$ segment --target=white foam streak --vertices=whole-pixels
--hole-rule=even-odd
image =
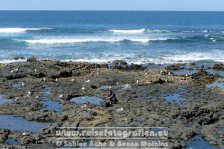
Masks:
[[[144,32],[149,33],[154,33],[152,34],[161,33],[171,33],[171,31],[167,30],[152,30],[148,29]]]
[[[74,43],[90,42],[117,42],[120,40],[116,39],[40,39],[36,40],[24,40],[25,42],[33,44],[59,44]]]
[[[109,30],[112,32],[116,34],[141,34],[145,32],[147,30],[143,29],[140,29],[136,30]]]
[[[125,39],[118,39],[114,38],[113,40],[113,38],[109,39],[97,38],[86,38],[82,39],[46,39],[30,40],[22,40],[24,41],[31,44],[61,44],[78,43],[95,42],[119,42],[127,40],[127,41],[138,42],[149,42],[149,39],[145,38],[141,38]]]
[[[145,57],[139,58],[135,57],[135,54],[128,53],[124,54],[115,55],[117,54],[113,53],[114,57],[111,57],[107,55],[100,57],[91,58],[93,57],[82,58],[73,60],[70,61],[82,62],[97,63],[103,64],[101,63],[108,63],[113,61],[114,60],[124,60],[128,62],[130,65],[131,63],[138,64],[147,64],[151,63],[160,64],[165,64],[184,63],[188,63],[198,61],[207,61],[224,62],[224,51],[220,50],[216,49],[218,50],[212,50],[209,52],[194,52],[179,54],[174,54],[169,56],[151,57]],[[131,60],[130,58],[131,56]]]
[[[202,61],[204,60],[220,62],[224,62],[224,52],[218,50],[214,50],[212,51],[210,52],[212,53],[199,52],[195,52],[179,55],[175,55],[167,57],[164,57],[164,62],[171,63],[176,63],[181,62],[185,63],[187,62]]]
[[[41,39],[25,40],[16,40],[18,41],[22,41],[31,44],[67,44],[78,43],[95,42],[117,42],[128,41],[132,42],[147,43],[151,41],[161,41],[168,40],[168,38],[136,38],[67,38],[69,39],[63,38],[54,39]]]
[[[12,59],[8,60],[1,60],[0,63],[3,64],[17,63],[26,62],[28,60],[26,59],[19,59],[17,60]]]
[[[23,33],[27,31],[33,31],[38,30],[47,29],[49,28],[0,28],[0,33]]]
[[[205,33],[210,32],[208,30],[204,30],[201,32]]]
[[[66,60],[66,62],[70,61],[75,62],[86,62],[91,63],[104,64],[114,60],[117,60],[115,59],[111,60],[107,59],[103,59],[94,58],[90,59],[82,59],[70,60]]]

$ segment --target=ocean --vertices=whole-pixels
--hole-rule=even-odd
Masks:
[[[117,11],[0,11],[0,63],[6,63],[13,62],[12,57],[30,57],[34,56],[40,59],[68,61],[76,61],[96,63],[107,63],[116,60],[126,60],[128,63],[143,64],[153,63],[158,64],[164,64],[183,63],[198,62],[209,63],[224,62],[224,12],[171,12]]]

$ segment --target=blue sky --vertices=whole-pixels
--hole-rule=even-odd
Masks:
[[[224,11],[224,0],[0,0],[0,10],[172,10],[193,11]]]

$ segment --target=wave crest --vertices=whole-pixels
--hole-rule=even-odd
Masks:
[[[184,54],[176,55],[167,56],[163,58],[164,60],[165,61],[169,63],[181,63],[179,62],[185,63],[199,61],[209,61],[224,62],[224,56],[223,58],[224,52],[221,50],[212,50],[210,53],[206,52],[193,52]],[[195,56],[192,56],[193,55]]]
[[[6,59],[4,60],[0,60],[0,64],[4,64],[17,63],[25,62],[28,60],[26,59],[17,59],[19,60],[11,59]]]
[[[138,29],[134,30],[108,30],[116,34],[142,34],[147,30],[145,29]]]
[[[0,33],[23,33],[27,31],[35,31],[48,29],[50,28],[0,28]]]
[[[74,38],[70,39],[44,39],[28,40],[18,40],[31,44],[67,44],[78,43],[95,42],[132,42],[147,43],[151,41],[160,41],[169,40],[166,38],[157,38],[153,39],[145,38],[110,38],[106,39],[102,38]]]

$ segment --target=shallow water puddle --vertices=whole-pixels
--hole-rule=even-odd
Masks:
[[[40,102],[46,106],[46,107],[41,110],[52,110],[56,112],[61,112],[61,108],[62,106],[59,102],[51,100],[44,100]]]
[[[13,130],[21,132],[27,132],[25,131],[36,132],[40,132],[41,130],[41,129],[45,128],[51,124],[52,123],[45,123],[32,121],[28,121],[27,119],[13,115],[0,115],[0,121],[1,121],[0,125],[0,129],[6,129]]]
[[[124,85],[119,85],[114,87],[114,90],[121,90],[130,89],[131,87],[131,85],[129,84],[122,84]]]
[[[85,96],[81,97],[76,97],[71,99],[71,101],[77,104],[78,104],[90,103],[98,106],[104,106],[105,104],[105,100],[101,99],[97,97],[93,96],[89,97],[91,96]]]
[[[129,89],[131,88],[131,85],[129,84],[122,84],[124,85],[112,86],[102,86],[98,88],[101,90],[106,90],[104,91],[108,90],[112,90],[110,89],[115,90]]]
[[[198,70],[192,69],[194,70],[181,69],[183,70],[179,70],[171,71],[176,75],[187,75],[185,74],[190,75],[198,72]]]
[[[102,86],[98,88],[101,90],[108,90],[112,89],[112,86]]]
[[[189,123],[185,126],[188,128],[192,128],[193,127],[192,123]]]
[[[16,145],[20,144],[18,140],[10,138],[8,139],[7,139],[5,143],[9,145]]]
[[[41,96],[41,98],[44,100],[40,102],[46,106],[41,110],[52,110],[56,112],[61,112],[61,108],[62,106],[59,102],[52,100],[49,99],[49,97],[51,94],[51,87],[49,86],[43,86],[45,87],[44,92]]]
[[[190,140],[186,143],[186,148],[189,149],[218,149],[217,147],[211,144],[205,140],[200,136],[196,136]]]
[[[187,99],[185,98],[184,97],[183,99],[182,94],[187,90],[181,89],[178,91],[180,92],[174,93],[165,97],[165,99],[167,102],[179,104],[177,105],[182,106],[181,102]]]
[[[125,84],[120,86],[124,89],[130,89],[131,87],[131,85],[129,84]]]
[[[23,87],[24,83],[22,82],[17,82],[13,84],[12,83],[12,88],[17,89],[21,89]]]
[[[224,76],[224,71],[220,71],[211,69],[207,69],[206,71],[211,74],[216,75]]]
[[[41,96],[42,99],[48,99],[51,94],[51,87],[49,86],[43,86],[45,87],[44,92]]]
[[[219,127],[218,130],[223,131],[224,131],[224,127]]]
[[[15,100],[9,99],[4,98],[4,96],[2,95],[0,95],[0,105],[3,104],[13,102]]]
[[[217,88],[224,89],[224,78],[220,78],[222,79],[219,79],[213,83],[209,85],[206,86],[209,88]]]

